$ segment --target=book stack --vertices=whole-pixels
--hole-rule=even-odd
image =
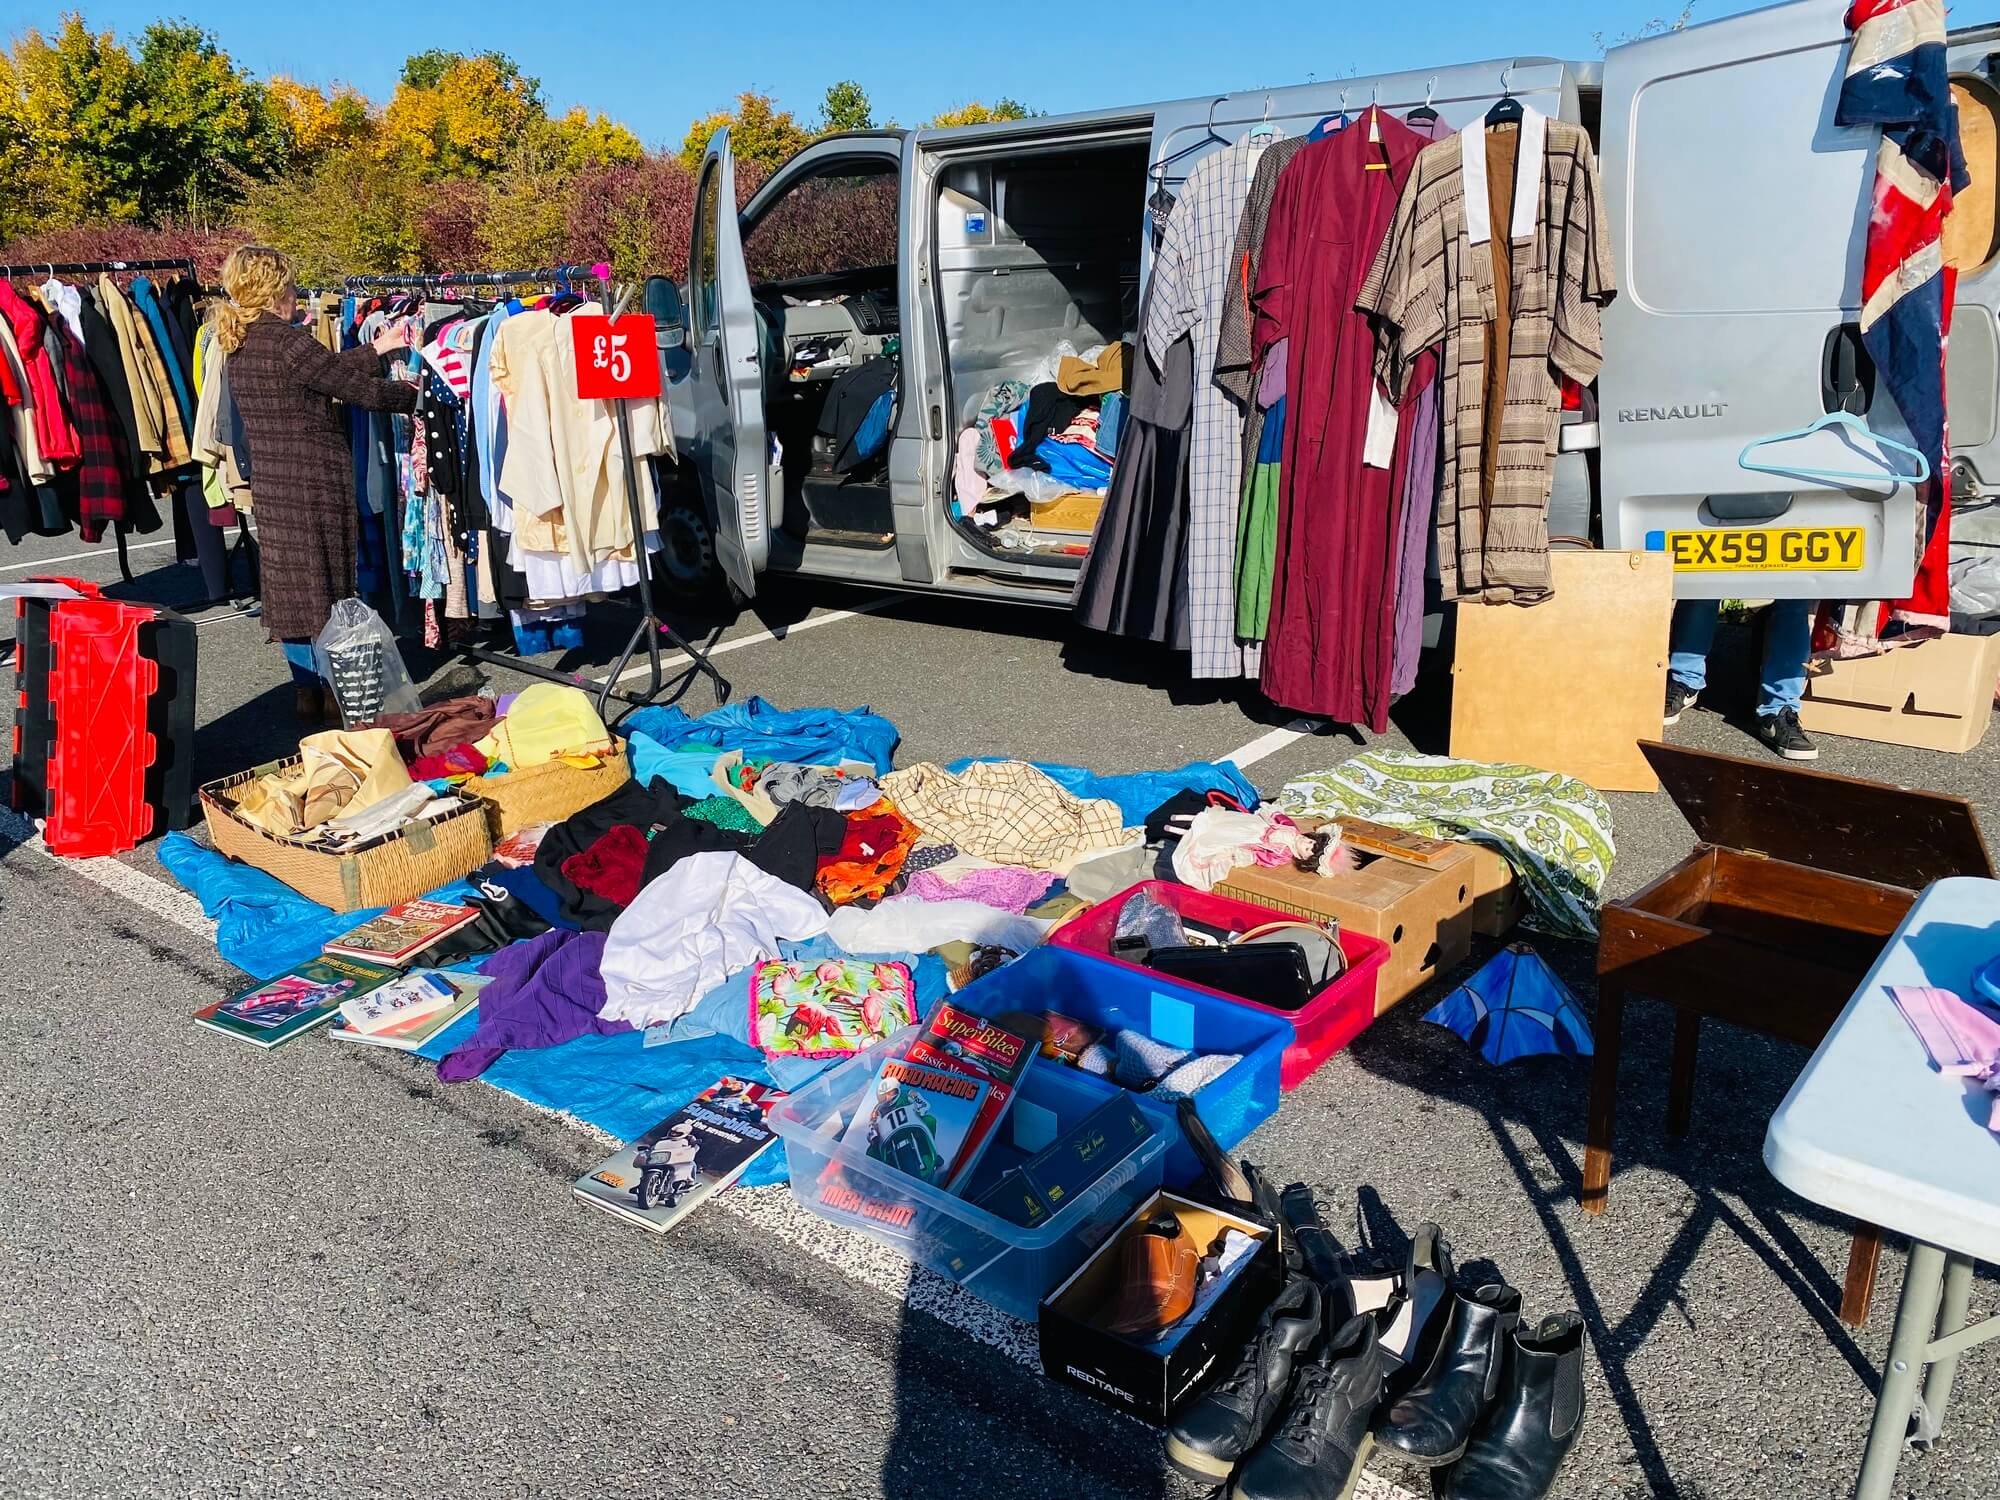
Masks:
[[[267,1050],[332,1021],[346,1000],[363,996],[398,977],[393,969],[330,954],[302,963],[286,973],[194,1013],[195,1023]]]
[[[415,1052],[473,1008],[488,979],[482,975],[417,968],[359,996],[343,1000],[329,1034],[335,1040]]]

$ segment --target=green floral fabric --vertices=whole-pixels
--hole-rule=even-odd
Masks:
[[[1461,839],[1491,846],[1508,859],[1534,908],[1528,924],[1553,935],[1586,939],[1597,935],[1599,899],[1615,858],[1612,815],[1598,791],[1575,778],[1522,765],[1496,765],[1390,750],[1363,753],[1332,769],[1307,776],[1284,786],[1280,801],[1288,813],[1326,818],[1356,817],[1432,837]]]

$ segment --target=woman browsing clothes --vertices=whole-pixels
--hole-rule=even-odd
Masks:
[[[417,401],[416,386],[385,377],[384,355],[409,343],[405,324],[390,324],[368,345],[335,355],[292,322],[298,297],[289,259],[274,249],[246,245],[230,253],[221,272],[225,299],[211,312],[218,341],[228,357],[229,390],[240,414],[245,444],[252,456],[261,559],[263,622],[271,640],[279,642],[292,669],[299,718],[313,723],[329,719],[335,706],[312,666],[311,645],[327,620],[334,602],[356,592],[357,505],[353,456],[347,423],[334,402],[373,411],[412,412]]]

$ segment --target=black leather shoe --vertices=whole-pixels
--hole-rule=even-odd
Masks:
[[[1383,1312],[1381,1340],[1389,1357],[1387,1399],[1393,1404],[1426,1372],[1444,1337],[1452,1306],[1451,1286],[1457,1274],[1451,1245],[1435,1223],[1418,1225],[1392,1298]],[[1359,1307],[1364,1311],[1375,1305],[1359,1286]]]
[[[1549,1316],[1531,1331],[1517,1330],[1509,1340],[1498,1399],[1476,1428],[1462,1458],[1439,1475],[1435,1487],[1436,1500],[1543,1500],[1579,1434],[1584,1410],[1582,1321],[1575,1312]]]
[[[1386,1361],[1378,1340],[1379,1326],[1375,1317],[1362,1313],[1342,1327],[1318,1357],[1301,1368],[1289,1402],[1272,1431],[1244,1463],[1230,1492],[1231,1500],[1348,1500],[1373,1445],[1369,1427],[1382,1395]]]
[[[1291,1392],[1295,1364],[1321,1335],[1322,1297],[1318,1285],[1306,1278],[1291,1281],[1268,1307],[1233,1370],[1183,1413],[1169,1432],[1166,1451],[1172,1465],[1188,1477],[1213,1488],[1225,1483],[1243,1456],[1256,1446]]]
[[[1454,1462],[1465,1452],[1470,1436],[1483,1414],[1498,1399],[1506,1349],[1520,1321],[1520,1294],[1510,1287],[1496,1284],[1451,1297],[1447,1329],[1431,1361],[1408,1393],[1382,1411],[1374,1431],[1382,1446],[1425,1468]]]

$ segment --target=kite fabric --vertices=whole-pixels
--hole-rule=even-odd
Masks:
[[[1532,948],[1517,944],[1504,949],[1462,985],[1439,1002],[1423,1019],[1459,1034],[1491,1064],[1500,1065],[1523,1057],[1543,1055],[1589,1057],[1594,1049],[1590,1025],[1567,987]]]

